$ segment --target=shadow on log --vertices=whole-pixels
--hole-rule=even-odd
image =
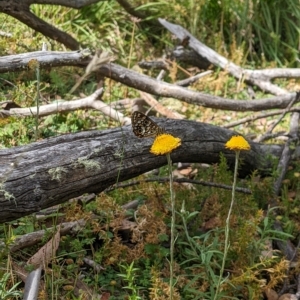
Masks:
[[[153,138],[138,139],[132,132],[130,125],[119,128],[102,131],[91,131],[65,135],[33,143],[29,145],[7,149],[0,151],[1,174],[1,190],[0,199],[2,208],[0,212],[0,223],[10,221],[58,204],[85,193],[99,193],[114,184],[137,176],[153,169],[166,165],[167,161],[165,156],[155,156],[149,152]],[[156,119],[154,120],[168,132],[182,139],[182,145],[171,154],[173,162],[195,162],[212,164],[219,162],[221,152],[225,155],[231,168],[234,164],[234,152],[225,149],[224,144],[235,132],[212,125],[184,120]],[[271,156],[280,157],[282,147],[251,143],[251,151],[241,153],[243,163],[240,172],[240,176],[247,176],[254,170],[258,169],[263,174],[267,174],[274,162]]]

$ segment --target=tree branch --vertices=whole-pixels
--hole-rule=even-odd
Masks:
[[[258,78],[258,73],[255,74],[255,76],[252,76],[253,71],[251,70],[244,69],[231,62],[207,46],[202,43],[194,37],[185,29],[179,25],[173,24],[163,19],[159,19],[159,22],[174,35],[181,40],[189,36],[189,47],[193,49],[197,53],[201,56],[206,58],[210,62],[216,66],[228,71],[232,75],[239,80],[244,80],[250,84],[257,86],[264,91],[266,91],[276,95],[279,95],[287,93],[287,91],[269,82],[266,77]]]
[[[172,97],[189,103],[212,108],[236,111],[259,111],[268,109],[283,108],[287,107],[289,103],[295,99],[297,93],[290,93],[272,98],[255,100],[233,100],[210,95],[190,90],[176,85],[158,81],[150,77],[125,68],[116,64],[104,64],[99,69],[99,73],[105,76],[113,79],[126,85],[148,93],[165,97]]]
[[[0,57],[0,73],[18,71],[22,71],[28,68],[28,63],[33,59],[37,59],[41,67],[46,67],[69,66],[73,66],[86,67],[91,59],[91,53],[89,49],[84,49],[84,50],[68,52],[52,51],[38,51],[20,54],[14,55],[4,56]]]
[[[75,110],[89,108],[98,110],[104,113],[104,114],[121,123],[127,125],[131,123],[131,119],[125,116],[121,113],[115,110],[112,106],[107,104],[103,102],[98,99],[103,93],[103,89],[101,88],[89,96],[81,99],[70,101],[63,101],[56,103],[45,105],[39,107],[39,117],[46,116],[52,114],[64,112],[75,111]],[[37,107],[23,108],[11,108],[10,110],[6,110],[0,111],[0,117],[19,116],[35,116],[37,113]]]

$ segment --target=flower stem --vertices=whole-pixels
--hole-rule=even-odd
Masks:
[[[224,252],[223,257],[222,264],[218,281],[216,288],[215,294],[213,299],[216,300],[218,296],[220,290],[221,284],[222,279],[226,261],[227,256],[229,247],[230,246],[229,241],[230,218],[232,211],[235,198],[235,192],[237,179],[238,167],[238,163],[240,151],[238,150],[239,151],[235,151],[236,155],[235,160],[235,165],[233,182],[232,189],[232,197],[231,202],[226,221],[225,230],[225,237]]]
[[[171,209],[171,233],[170,254],[170,300],[173,300],[174,287],[173,283],[174,271],[174,256],[175,236],[175,196],[173,188],[173,182],[172,163],[170,153],[168,153],[167,155],[166,153],[168,163],[169,175],[170,189]]]

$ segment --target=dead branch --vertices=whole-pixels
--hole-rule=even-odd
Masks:
[[[279,110],[275,111],[265,112],[257,114],[251,115],[233,122],[226,124],[223,125],[223,127],[227,128],[231,128],[248,122],[252,122],[259,119],[264,118],[270,117],[271,116],[280,115],[286,112],[286,109],[282,109],[284,110]],[[300,108],[299,106],[291,108],[288,112],[290,113],[295,112],[300,112]]]
[[[173,181],[177,183],[189,183],[197,185],[207,186],[212,187],[228,190],[232,190],[232,186],[213,182],[209,182],[201,180],[196,180],[185,178],[174,178]],[[105,190],[107,192],[117,189],[121,188],[125,188],[127,187],[136,185],[141,184],[145,182],[169,182],[169,178],[163,178],[159,177],[161,178],[152,178],[141,180],[137,180],[115,185]],[[250,194],[252,193],[250,189],[245,188],[237,187],[235,191],[246,194]]]
[[[272,208],[276,208],[277,202],[275,198],[279,196],[281,191],[282,181],[283,181],[288,170],[288,167],[291,160],[294,152],[296,148],[299,144],[299,138],[298,134],[300,115],[299,113],[293,113],[291,119],[290,123],[290,127],[289,138],[283,148],[283,150],[278,163],[277,168],[278,175],[275,181],[273,186],[274,192],[274,198],[270,200],[270,207]],[[292,261],[296,261],[298,259],[295,253],[297,250],[290,240],[284,241],[280,240],[276,240],[276,244],[283,254],[284,253],[288,260]],[[273,225],[276,231],[283,232],[283,229],[279,220],[276,219]],[[272,211],[274,214],[278,214],[276,209]]]
[[[212,108],[237,111],[257,111],[280,108],[285,108],[296,98],[296,93],[290,93],[272,98],[255,100],[234,100],[210,95],[190,90],[176,85],[158,81],[153,78],[136,72],[116,64],[111,63],[102,65],[99,69],[99,73],[116,81],[150,94],[157,95],[164,97],[172,97],[189,103]],[[32,59],[37,59],[42,67],[47,67],[67,65],[71,65],[86,66],[90,60],[89,51],[71,52],[59,52],[39,51],[30,53],[17,55],[7,56],[0,58],[0,72],[21,70],[28,67],[28,62]]]
[[[280,95],[288,93],[286,90],[278,87],[270,82],[268,77],[264,76],[259,77],[260,73],[255,73],[255,76],[252,76],[253,72],[252,70],[245,69],[231,62],[207,46],[202,43],[194,37],[185,29],[179,25],[173,24],[163,19],[159,19],[159,22],[167,29],[178,38],[182,40],[187,37],[189,37],[189,47],[201,56],[206,58],[209,62],[216,66],[228,71],[232,75],[239,80],[245,81],[250,84],[257,86],[264,91],[270,92],[275,95]]]
[[[299,137],[298,135],[300,115],[299,113],[293,113],[291,119],[290,123],[290,127],[289,138],[283,149],[282,156],[281,154],[280,160],[277,167],[277,170],[279,174],[274,184],[274,193],[275,195],[279,195],[282,183],[288,169],[289,163],[292,157],[292,155],[296,147],[299,143]]]
[[[196,75],[180,81],[178,81],[174,84],[184,87],[188,86],[197,81],[201,78],[206,76],[212,73],[212,71],[210,70],[203,72]]]
[[[153,97],[149,94],[148,93],[140,92],[140,94],[143,100],[151,107],[162,115],[169,118],[179,119],[183,119],[184,117],[184,116],[179,114],[179,113],[173,111],[165,107],[161,104]]]
[[[152,31],[156,29],[161,29],[161,26],[159,22],[155,19],[150,19],[149,21],[149,15],[147,15],[141,11],[136,9],[136,7],[133,7],[128,1],[124,0],[117,0],[121,7],[123,7],[125,11],[138,20],[143,21],[143,23],[148,25],[148,26],[152,27]]]
[[[294,103],[297,99],[300,99],[300,94],[298,91],[297,96],[297,98],[296,98],[292,101],[290,103],[287,107],[282,113],[276,122],[272,125],[270,129],[268,129],[266,133],[256,140],[258,142],[260,142],[264,140],[264,136],[270,135],[274,129],[281,121],[288,112],[290,112],[291,109]]]
[[[259,111],[263,110],[287,107],[289,103],[295,99],[296,93],[290,93],[272,98],[255,100],[233,100],[206,94],[190,90],[176,85],[158,81],[148,76],[135,72],[114,63],[102,65],[99,69],[99,73],[105,76],[113,79],[126,85],[148,93],[165,97],[171,97],[193,104],[206,107],[236,111]]]
[[[251,77],[255,79],[262,80],[262,79],[267,81],[278,78],[299,78],[300,76],[300,69],[298,68],[271,68],[273,69],[257,70],[253,70],[251,73]]]
[[[103,93],[103,89],[101,88],[89,96],[85,98],[80,99],[71,101],[63,101],[51,104],[39,106],[39,116],[41,117],[60,112],[66,112],[89,108],[98,110],[102,112],[106,115],[117,121],[118,121],[122,124],[126,125],[131,123],[130,117],[126,117],[121,113],[115,110],[112,106],[107,104],[103,102],[98,99]],[[0,111],[0,117],[21,116],[35,116],[37,113],[37,107],[23,108],[12,108],[8,110],[4,110]]]
[[[24,248],[29,247],[38,243],[41,242],[45,235],[46,231],[46,230],[40,230],[30,233],[26,234],[16,238],[13,243],[10,247],[10,252],[15,252],[19,250]],[[52,228],[47,228],[47,232],[53,230],[53,232],[57,230],[59,227],[60,231],[61,236],[62,235],[66,235],[70,233],[74,233],[82,229],[84,226],[86,222],[82,219],[80,219],[80,220],[72,222],[66,222]]]
[[[84,67],[88,64],[91,59],[91,52],[87,49],[84,50],[68,52],[50,51],[39,51],[31,52],[15,55],[4,56],[0,57],[0,73],[19,71],[23,71],[28,69],[28,64],[32,59],[36,59],[39,63],[41,68],[46,67],[69,66],[79,66]]]

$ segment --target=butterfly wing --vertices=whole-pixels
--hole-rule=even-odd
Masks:
[[[145,137],[156,136],[162,133],[163,133],[163,129],[160,127],[153,121],[147,116],[140,112],[136,111],[132,114],[131,121],[132,119],[132,128],[135,135],[141,138]]]

